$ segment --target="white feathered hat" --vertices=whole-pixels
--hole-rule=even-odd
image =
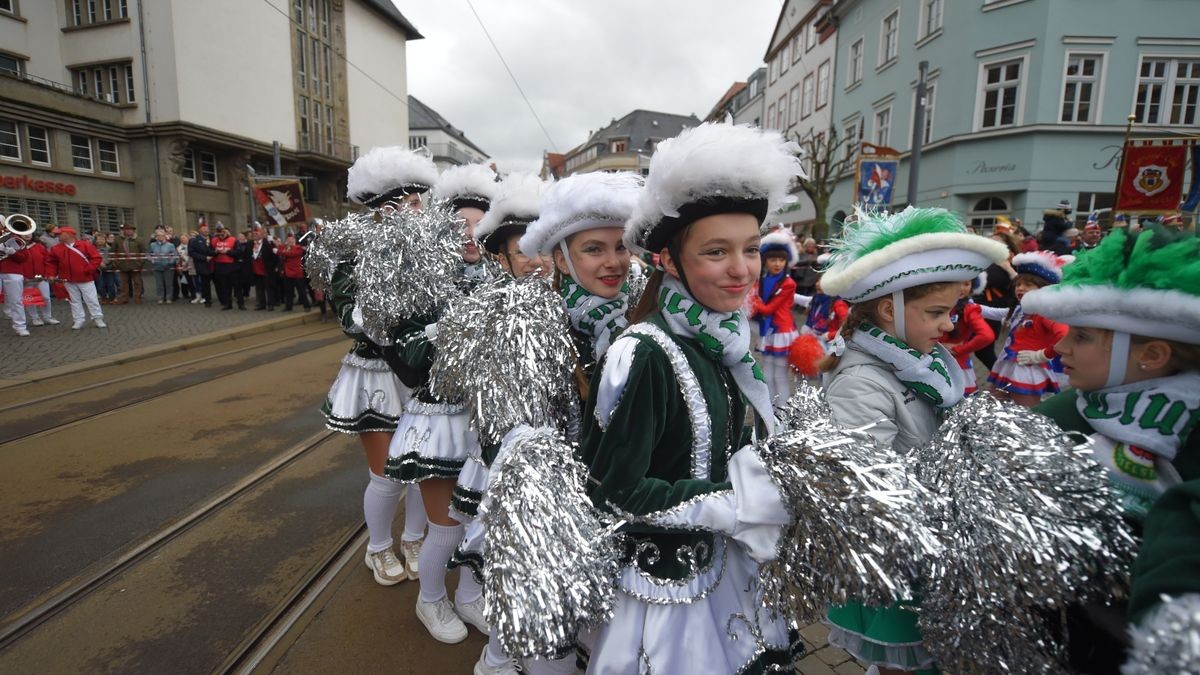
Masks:
[[[555,247],[575,233],[599,227],[622,227],[632,214],[641,188],[641,178],[630,172],[594,172],[569,176],[547,189],[540,203],[538,219],[531,223],[520,242],[522,252],[529,257],[550,254]]]
[[[783,228],[776,228],[762,237],[760,243],[760,255],[765,257],[769,252],[776,251],[783,251],[787,256],[787,265],[790,266],[796,263],[800,255],[793,236]]]
[[[374,147],[355,161],[348,171],[347,187],[348,196],[356,203],[375,208],[390,200],[409,194],[426,192],[434,185],[438,176],[437,169],[431,157],[399,146]]]
[[[796,198],[789,195],[790,182],[796,177],[807,178],[798,156],[799,145],[786,141],[777,131],[767,131],[744,125],[704,123],[660,143],[651,159],[645,187],[633,215],[626,225],[626,244],[638,250],[656,253],[666,246],[672,235],[698,219],[721,213],[747,213],[755,216],[761,226],[767,215]]]
[[[491,254],[498,254],[505,241],[512,235],[523,233],[529,224],[538,218],[541,195],[549,184],[541,179],[538,175],[530,173],[515,173],[507,175],[500,184],[496,197],[491,203],[491,207],[475,227],[474,232],[475,237]]]
[[[449,201],[453,209],[471,207],[487,211],[496,194],[498,186],[496,173],[489,167],[481,164],[468,164],[449,168],[442,173],[432,192],[433,197],[438,200]]]
[[[1063,275],[1063,266],[1074,261],[1074,256],[1058,256],[1050,251],[1033,251],[1019,254],[1013,257],[1010,262],[1015,271],[1019,274],[1029,274],[1042,279],[1051,284],[1056,284],[1062,281]]]

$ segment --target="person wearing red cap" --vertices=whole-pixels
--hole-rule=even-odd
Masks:
[[[50,276],[62,279],[68,293],[73,321],[72,330],[82,329],[86,319],[85,308],[97,327],[107,328],[98,299],[95,281],[102,259],[98,250],[89,242],[77,239],[77,232],[72,227],[60,227],[57,231],[59,243],[52,248],[46,262],[47,272]]]
[[[1095,220],[1089,219],[1083,228],[1079,251],[1084,251],[1092,249],[1098,245],[1102,238],[1102,231],[1099,223]]]

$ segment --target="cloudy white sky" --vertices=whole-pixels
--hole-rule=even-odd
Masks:
[[[782,2],[775,0],[471,0],[560,152],[580,144],[590,132],[637,108],[704,117],[732,82],[744,80],[762,61]],[[426,38],[408,43],[408,91],[442,114],[496,160],[501,171],[540,169],[542,152],[552,148],[491,47],[465,0],[392,0]]]

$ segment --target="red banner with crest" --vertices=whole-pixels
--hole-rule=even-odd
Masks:
[[[1129,141],[1125,146],[1114,211],[1150,214],[1177,211],[1184,187],[1188,145],[1184,143],[1149,141]]]
[[[257,182],[253,184],[255,197],[272,221],[281,226],[291,224],[303,223],[308,221],[308,213],[303,197],[303,192],[300,182],[296,180],[277,180],[266,182]]]

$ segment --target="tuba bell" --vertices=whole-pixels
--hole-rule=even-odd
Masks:
[[[18,213],[3,218],[4,232],[0,234],[0,260],[26,248],[30,242],[25,237],[31,237],[37,226],[35,221],[27,215]]]

